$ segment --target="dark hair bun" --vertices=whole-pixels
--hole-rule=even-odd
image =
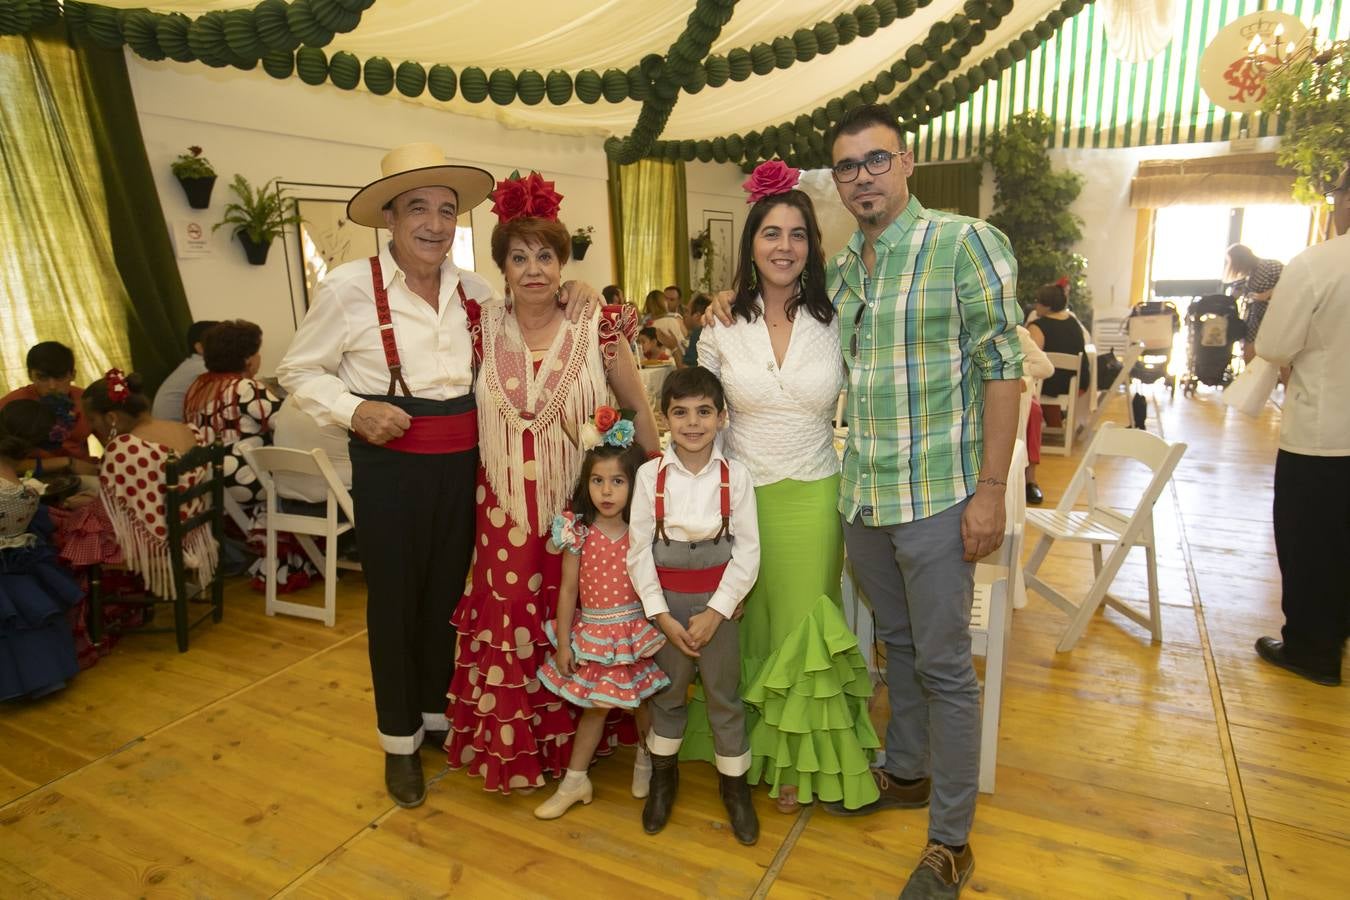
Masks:
[[[20,459],[28,456],[48,438],[55,421],[55,413],[37,400],[21,399],[10,402],[0,412],[0,456],[11,459]]]

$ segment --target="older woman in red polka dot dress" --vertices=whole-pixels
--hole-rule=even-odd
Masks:
[[[548,541],[552,519],[566,507],[584,454],[563,429],[588,420],[615,395],[621,406],[638,409],[637,442],[646,449],[657,449],[659,439],[629,342],[636,323],[632,307],[609,307],[570,322],[557,304],[562,268],[570,254],[570,233],[557,219],[559,195],[537,174],[500,183],[492,199],[500,220],[491,238],[493,260],[505,275],[507,300],[482,307],[481,366],[475,389],[481,458],[477,494],[477,544],[468,587],[451,620],[458,633],[455,667],[449,691],[448,763],[484,780],[485,789],[504,792],[543,786],[545,773],[564,774],[575,729],[575,709],[541,686],[537,673],[551,647],[543,625],[554,617],[561,574],[560,551]]]

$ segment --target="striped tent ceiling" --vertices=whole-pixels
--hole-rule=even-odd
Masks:
[[[711,33],[710,53],[724,58],[736,48],[774,47],[788,39],[788,57],[747,77],[713,80],[710,64],[706,86],[685,84],[662,110],[655,98],[584,100],[568,91],[566,103],[477,100],[458,90],[450,99],[436,99],[428,90],[411,99],[386,86],[388,102],[420,102],[465,115],[495,118],[510,127],[633,139],[633,153],[689,158],[695,146],[702,159],[714,139],[782,130],[789,135],[777,144],[767,139],[759,156],[798,154],[803,163],[819,162],[819,131],[850,98],[891,100],[916,127],[920,160],[957,159],[972,154],[983,136],[1019,112],[1039,109],[1056,119],[1058,146],[1113,147],[1233,138],[1241,126],[1263,135],[1271,126],[1258,116],[1244,122],[1213,107],[1196,83],[1200,54],[1224,24],[1263,6],[1256,0],[1083,0],[827,0],[517,0],[509,5],[490,0],[263,0],[275,7],[297,7],[347,10],[355,27],[328,36],[322,47],[329,60],[342,51],[367,64],[382,56],[386,71],[410,60],[421,73],[437,64],[458,73],[464,87],[466,70],[564,72],[580,86],[581,71],[633,73],[656,53],[669,58],[700,12],[722,9],[725,21]],[[1137,36],[1119,32],[1121,14],[1143,7],[1176,9],[1171,40],[1158,54],[1139,64],[1117,60],[1107,36],[1110,19],[1126,52],[1138,56]],[[1340,0],[1266,0],[1264,8],[1279,8],[1345,38],[1350,16],[1340,16]],[[791,55],[792,37],[852,18],[856,35],[828,53]],[[152,0],[152,11],[198,17],[261,8],[257,0]],[[933,34],[959,20],[977,29],[964,43],[933,43]],[[97,7],[125,10],[145,9],[145,0],[101,0]],[[910,68],[903,61],[925,41],[932,49]],[[1002,13],[983,21],[963,15],[992,7]],[[131,25],[116,30],[134,50]],[[716,156],[741,161],[721,143]],[[336,76],[313,90],[335,90]],[[261,68],[236,77],[267,78]],[[865,11],[873,25],[856,28]],[[155,65],[202,65],[166,60]],[[655,139],[637,140],[644,127]],[[875,9],[889,10],[878,25]],[[907,78],[889,77],[899,66]],[[354,88],[367,90],[368,77]]]

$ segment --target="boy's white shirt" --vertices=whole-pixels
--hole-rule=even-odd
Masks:
[[[658,467],[667,467],[664,527],[668,539],[693,542],[711,540],[721,528],[720,461],[726,460],[718,437],[707,465],[698,473],[690,472],[680,461],[673,444],[660,458],[647,462],[638,470],[630,514],[628,564],[630,578],[649,619],[670,610],[657,574],[652,545],[655,528],[655,485]],[[727,460],[730,474],[732,554],[718,586],[707,605],[729,620],[755,583],[758,574],[760,549],[754,490],[748,470],[735,460]]]

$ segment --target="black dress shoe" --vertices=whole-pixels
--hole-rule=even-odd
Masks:
[[[1341,682],[1339,659],[1329,664],[1297,658],[1290,654],[1285,643],[1274,638],[1262,636],[1256,642],[1255,648],[1258,655],[1266,661],[1320,685],[1329,686],[1339,686]]]
[[[1026,497],[1026,503],[1030,505],[1041,505],[1044,500],[1044,495],[1039,485],[1034,482],[1028,482],[1025,489]]]
[[[664,756],[652,753],[651,757],[652,771],[649,792],[644,805],[642,817],[644,831],[649,834],[659,833],[666,825],[672,813],[678,787],[678,754]]]
[[[759,835],[759,822],[752,801],[746,775],[730,776],[719,773],[719,790],[724,806],[727,811],[734,836],[742,845],[752,845],[757,842]]]
[[[424,731],[424,741],[419,749],[433,749],[439,753],[444,753],[446,744],[448,740],[448,731],[428,731]]]
[[[385,753],[385,779],[387,791],[396,804],[405,808],[413,808],[421,805],[426,797],[426,789],[419,756],[415,753],[405,755]]]

